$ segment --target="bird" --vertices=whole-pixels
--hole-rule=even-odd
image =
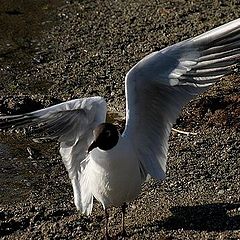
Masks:
[[[25,114],[0,116],[0,129],[27,127],[33,128],[44,134],[44,138],[57,139],[60,143],[60,154],[69,176],[72,186],[75,206],[83,214],[90,215],[92,211],[94,198],[102,204],[105,215],[105,239],[110,239],[109,229],[109,207],[122,207],[122,236],[126,235],[124,219],[127,204],[136,198],[140,192],[143,182],[150,177],[160,181],[166,178],[166,167],[168,148],[168,141],[171,130],[183,107],[197,95],[202,93],[215,83],[220,81],[223,76],[234,73],[239,66],[240,58],[240,18],[232,21],[206,32],[149,54],[133,66],[125,76],[126,118],[124,130],[121,134],[115,124],[106,122],[107,102],[102,96],[91,96],[67,101],[42,109]]]

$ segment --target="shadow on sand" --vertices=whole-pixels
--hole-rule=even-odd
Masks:
[[[192,206],[180,206],[171,208],[172,216],[163,221],[156,221],[148,226],[152,228],[171,230],[182,229],[186,230],[207,231],[215,231],[220,232],[228,230],[240,230],[240,203],[231,204],[225,203],[220,203],[216,204],[211,204]]]

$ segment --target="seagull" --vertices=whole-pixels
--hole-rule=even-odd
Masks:
[[[97,96],[71,100],[43,109],[20,115],[6,116],[0,116],[0,129],[24,127],[32,127],[45,134],[45,138],[57,139],[60,143],[60,153],[73,187],[74,201],[76,208],[84,214],[91,215],[94,197],[102,204],[106,216],[105,229],[105,238],[110,239],[108,227],[109,218],[108,209],[113,206],[122,208],[122,236],[126,235],[124,224],[124,219],[127,203],[135,199],[140,192],[142,183],[149,177],[162,181],[166,176],[166,166],[169,136],[173,125],[179,115],[182,108],[195,96],[205,91],[222,77],[236,71],[240,61],[240,18],[228,23],[200,35],[167,47],[159,51],[155,51],[145,57],[129,70],[125,78],[126,106],[126,119],[125,128],[122,135],[114,124],[106,122],[107,104],[103,97]]]

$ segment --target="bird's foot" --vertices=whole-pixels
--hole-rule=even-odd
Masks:
[[[124,240],[128,239],[129,236],[128,235],[126,231],[124,230],[123,230],[116,235],[116,239],[120,240]]]
[[[129,236],[127,234],[127,233],[125,229],[123,229],[121,233],[122,238],[124,239]]]
[[[111,240],[112,239],[110,235],[107,233],[106,233],[103,239],[104,240]]]

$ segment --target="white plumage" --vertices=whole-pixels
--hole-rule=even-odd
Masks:
[[[165,179],[168,144],[168,140],[171,129],[183,106],[187,103],[196,95],[204,91],[221,77],[232,72],[240,60],[240,19],[231,22],[198,36],[165,48],[160,51],[152,53],[144,58],[127,73],[125,81],[126,101],[126,124],[124,133],[120,136],[117,145],[106,151],[96,148],[87,154],[87,150],[94,138],[93,131],[100,123],[105,122],[107,108],[105,100],[100,97],[93,97],[73,100],[27,114],[14,116],[1,116],[0,128],[14,126],[36,125],[40,123],[39,130],[45,132],[48,137],[57,138],[60,142],[60,152],[73,186],[75,206],[83,213],[91,214],[94,196],[106,208],[113,205],[118,206],[137,197],[142,183],[148,175],[159,180]]]

